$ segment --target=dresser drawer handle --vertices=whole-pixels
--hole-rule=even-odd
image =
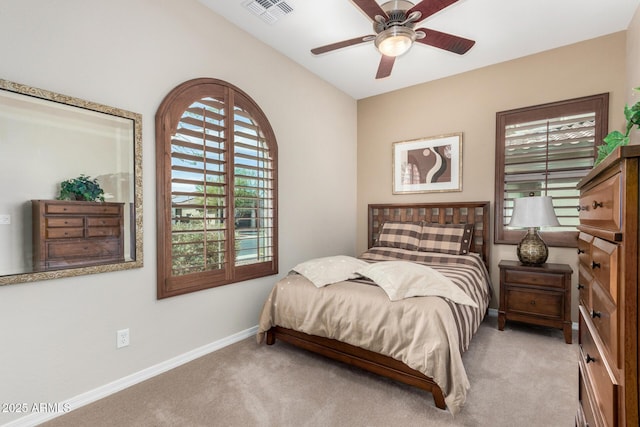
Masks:
[[[591,314],[591,316],[594,320],[597,316],[597,318],[601,318],[601,312],[600,312],[593,310]]]
[[[530,303],[531,305],[535,306],[536,305],[536,301],[535,300],[531,300]]]
[[[578,290],[584,289],[585,287],[584,285],[580,284],[578,284],[577,287]]]
[[[581,249],[578,249],[577,252],[578,254],[582,254],[586,252],[585,251]]]
[[[585,358],[587,364],[593,362],[597,361],[596,360],[595,358],[591,356],[587,353],[586,358],[586,360]]]
[[[582,206],[578,205],[580,206],[577,206],[577,210],[578,212],[583,211],[588,211],[589,209],[588,205]]]
[[[591,205],[594,210],[598,208],[599,207],[603,207],[603,203],[602,202],[598,202],[594,200]]]
[[[599,263],[594,262],[596,261],[592,261],[592,269],[600,268],[601,266],[601,264]]]

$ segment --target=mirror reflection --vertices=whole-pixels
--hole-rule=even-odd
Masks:
[[[142,266],[141,181],[141,115],[130,112],[6,81],[0,79],[0,285],[67,276],[102,272]],[[102,195],[89,201],[59,200],[62,182],[80,178],[80,193],[84,190],[87,179],[97,184]]]

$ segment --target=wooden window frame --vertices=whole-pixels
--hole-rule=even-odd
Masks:
[[[224,81],[210,78],[199,78],[182,83],[172,90],[161,103],[156,114],[156,186],[157,208],[157,297],[160,299],[271,275],[278,274],[278,215],[277,144],[274,132],[265,114],[253,99],[240,89]],[[228,218],[234,218],[234,143],[234,132],[229,120],[229,114],[234,111],[234,107],[239,107],[250,114],[252,119],[258,123],[267,145],[272,165],[272,227],[272,251],[270,260],[242,265],[235,265],[235,225],[233,220],[226,221],[227,237],[225,244],[225,268],[176,276],[172,276],[172,199],[171,138],[185,110],[193,103],[206,97],[223,97],[227,105],[225,109],[227,166],[224,173],[226,177]]]
[[[596,158],[598,141],[602,141],[608,132],[608,116],[609,94],[604,93],[595,95],[549,103],[506,111],[496,113],[496,138],[495,187],[494,244],[518,244],[527,230],[509,230],[503,225],[504,220],[505,154],[505,127],[512,124],[522,123],[594,111],[596,123],[595,132],[594,160]],[[542,238],[548,246],[559,247],[577,247],[577,239],[578,231],[563,231],[559,232],[539,232]]]

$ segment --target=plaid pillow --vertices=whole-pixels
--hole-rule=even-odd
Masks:
[[[418,249],[420,251],[445,253],[450,254],[468,254],[470,249],[474,226],[473,224],[424,224],[422,228],[422,233]]]
[[[412,250],[417,250],[420,242],[420,238],[422,231],[422,222],[397,222],[389,221],[384,223],[374,246],[381,247],[388,247]]]

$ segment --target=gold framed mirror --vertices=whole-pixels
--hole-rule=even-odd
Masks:
[[[140,114],[0,79],[0,285],[28,282],[143,267],[142,187],[142,118]],[[99,184],[104,193],[104,201],[79,202],[58,200],[61,182],[86,175]]]

